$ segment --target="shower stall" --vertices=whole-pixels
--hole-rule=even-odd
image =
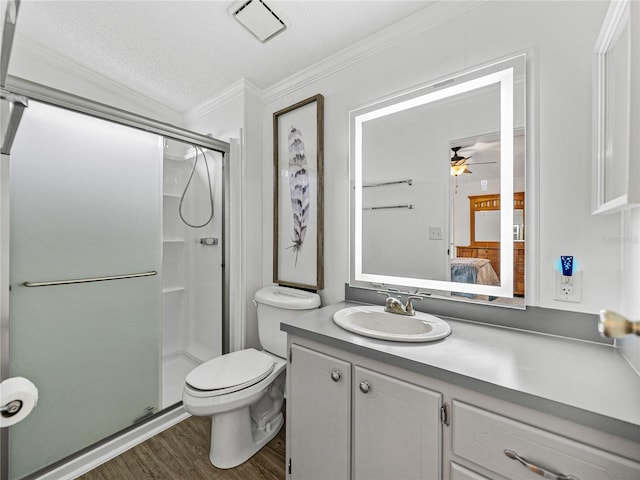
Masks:
[[[3,89],[3,100],[16,95],[26,104],[9,150],[3,146],[1,198],[2,223],[2,320],[0,360],[1,379],[25,376],[39,388],[38,404],[26,419],[1,431],[2,479],[26,479],[56,467],[102,443],[181,408],[181,396],[185,374],[197,365],[222,354],[227,349],[226,278],[226,166],[230,144],[14,78],[9,91]]]

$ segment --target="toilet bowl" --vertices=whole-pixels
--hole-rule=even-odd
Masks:
[[[264,350],[260,351],[251,348],[226,354],[204,363],[194,369],[186,376],[183,394],[183,406],[191,415],[212,417],[211,443],[209,457],[212,464],[219,468],[232,468],[244,462],[256,453],[277,434],[284,423],[282,411],[286,374],[286,335],[278,329],[282,320],[320,306],[320,300],[317,294],[284,287],[267,287],[255,294],[258,311],[259,335]]]
[[[286,360],[252,349],[248,349],[221,356],[201,365],[187,375],[183,396],[183,406],[189,413],[199,416],[212,416],[211,445],[209,459],[217,468],[232,468],[244,462],[252,456],[278,433],[284,421],[282,410],[284,391]],[[221,381],[215,373],[222,373],[226,381]],[[208,372],[212,381],[208,383],[204,380]],[[232,380],[237,373],[240,380]]]

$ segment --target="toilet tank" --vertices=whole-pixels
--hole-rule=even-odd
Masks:
[[[270,286],[259,290],[254,297],[257,307],[258,333],[263,349],[282,358],[286,358],[286,348],[287,344],[286,333],[280,330],[280,323],[285,320],[304,313],[310,310],[317,309],[320,305],[320,298],[318,294],[301,290],[286,287]]]

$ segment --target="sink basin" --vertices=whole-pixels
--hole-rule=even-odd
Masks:
[[[448,336],[451,332],[451,328],[446,322],[435,316],[417,311],[414,317],[385,312],[383,306],[358,306],[345,308],[338,311],[333,315],[333,321],[342,328],[351,332],[368,337],[392,341],[405,342],[427,342],[439,340]]]

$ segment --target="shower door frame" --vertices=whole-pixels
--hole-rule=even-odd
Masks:
[[[200,146],[221,153],[223,174],[222,179],[222,220],[221,225],[222,247],[222,353],[227,353],[229,348],[229,270],[228,227],[229,217],[228,164],[230,156],[230,144],[224,141],[121,109],[33,82],[9,75],[6,82],[5,92],[50,105],[159,135],[168,138]],[[2,195],[0,203],[0,236],[0,258],[0,333],[0,382],[10,376],[10,312],[9,297],[10,287],[8,283],[9,273],[9,216],[10,212],[9,197],[9,187],[10,152],[6,156],[3,152],[0,166],[2,170],[0,191]],[[8,470],[9,432],[7,427],[0,430],[0,478],[8,478]],[[53,467],[49,466],[35,473],[42,473]],[[162,411],[148,418],[152,419],[164,412]],[[66,459],[54,463],[55,467]]]

